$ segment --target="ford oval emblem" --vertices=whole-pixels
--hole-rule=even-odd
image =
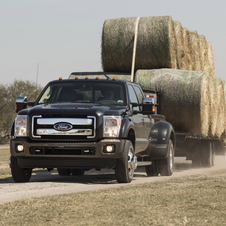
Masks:
[[[68,131],[72,129],[73,127],[71,124],[62,122],[60,123],[58,123],[54,125],[54,129],[58,131]]]

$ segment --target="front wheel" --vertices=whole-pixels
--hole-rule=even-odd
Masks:
[[[132,181],[134,174],[134,170],[136,169],[137,165],[137,160],[135,155],[134,157],[134,150],[133,145],[130,140],[126,140],[124,148],[124,152],[123,156],[116,161],[115,172],[116,178],[119,183],[129,183]]]
[[[173,143],[170,139],[169,141],[167,149],[168,147],[168,156],[164,159],[158,160],[159,164],[159,171],[161,176],[171,176],[173,174],[174,162],[174,150]]]
[[[17,158],[13,156],[11,156],[11,164],[10,162],[11,173],[14,181],[19,183],[24,182],[29,182],[30,178],[31,178],[32,170],[31,168],[20,168],[18,164]]]

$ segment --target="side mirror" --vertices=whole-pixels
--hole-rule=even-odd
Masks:
[[[21,110],[26,108],[28,103],[27,102],[27,97],[25,96],[19,96],[18,98],[17,96],[15,108],[17,114],[20,110]]]
[[[149,114],[151,112],[153,115],[155,112],[155,105],[154,98],[150,97],[144,97],[142,100],[142,104],[143,102],[142,107],[143,105],[142,113],[145,114]]]
[[[142,111],[133,111],[133,114],[137,114],[140,113],[144,115],[154,114],[156,113],[155,108],[154,98],[148,97],[144,97],[142,100],[142,104],[132,103],[131,102],[132,107],[141,106],[142,106]]]

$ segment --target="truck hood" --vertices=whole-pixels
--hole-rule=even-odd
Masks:
[[[97,116],[106,115],[122,115],[126,110],[126,106],[115,106],[113,105],[109,106],[105,106],[97,104],[89,103],[73,104],[75,103],[64,104],[60,103],[60,104],[37,105],[32,108],[20,111],[19,114],[22,115],[26,114],[30,115],[55,114],[60,114],[87,115],[99,115]]]

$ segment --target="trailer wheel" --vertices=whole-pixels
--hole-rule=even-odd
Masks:
[[[214,148],[212,148],[212,166],[214,166],[215,165],[215,151]],[[213,147],[213,146],[212,146]]]
[[[61,176],[69,176],[71,174],[71,170],[68,168],[57,168],[58,174]]]
[[[124,148],[124,152],[123,156],[116,161],[115,170],[116,179],[118,182],[119,183],[130,183],[132,180],[133,179],[134,171],[136,167],[136,158],[134,155],[134,150],[133,145],[130,140],[126,140]]]
[[[208,141],[207,141],[203,143],[202,148],[202,154],[201,165],[204,167],[212,167],[214,162],[213,158],[216,156],[213,156],[213,146],[212,142]]]
[[[32,170],[31,168],[20,168],[18,164],[17,158],[13,156],[11,156],[11,162],[10,166],[12,175],[14,181],[18,183],[25,182],[29,182],[30,178],[31,178]]]
[[[148,177],[157,176],[158,176],[159,172],[158,171],[158,160],[153,160],[151,165],[149,165],[145,166],[146,173]]]
[[[174,164],[174,149],[173,144],[171,140],[169,140],[168,147],[167,146],[168,150],[168,156],[164,159],[158,160],[159,164],[159,171],[162,177],[163,176],[171,176],[173,172]]]
[[[84,175],[85,170],[83,169],[71,169],[71,172],[73,176],[80,176]]]

